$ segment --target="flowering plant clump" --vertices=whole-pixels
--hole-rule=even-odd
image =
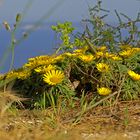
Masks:
[[[53,29],[58,32],[61,32],[62,36],[66,36],[64,35],[67,34],[67,41],[62,37],[62,44],[58,50],[58,54],[37,56],[33,58],[29,58],[28,62],[19,69],[10,71],[2,76],[0,80],[9,79],[15,80],[14,88],[24,94],[25,97],[29,97],[33,99],[32,106],[36,105],[36,102],[41,95],[45,92],[50,92],[55,96],[59,93],[60,95],[67,94],[69,95],[69,99],[74,96],[79,96],[80,92],[84,91],[88,93],[92,91],[93,97],[101,97],[105,95],[109,95],[118,90],[122,89],[122,99],[128,99],[131,94],[131,98],[136,97],[136,93],[139,93],[139,90],[135,88],[135,94],[133,88],[140,85],[140,75],[138,74],[140,71],[140,66],[139,62],[140,54],[140,48],[128,45],[124,45],[118,46],[118,51],[110,52],[109,47],[104,45],[102,46],[91,45],[90,40],[86,40],[76,38],[73,42],[70,42],[71,39],[69,35],[73,30],[73,27],[67,22],[61,25],[60,22],[57,26],[53,26]],[[126,86],[131,81],[131,85],[128,90],[132,92],[128,96]],[[133,71],[139,72],[137,73]],[[67,49],[63,48],[66,47]],[[134,82],[137,81],[137,83]]]
[[[60,40],[60,43],[55,53],[51,55],[43,55],[34,57],[28,59],[28,62],[18,69],[12,70],[0,76],[0,81],[2,82],[9,81],[6,83],[14,82],[13,89],[18,91],[24,97],[31,99],[28,103],[31,107],[40,107],[43,101],[43,106],[47,107],[52,104],[56,104],[59,97],[63,98],[63,106],[69,104],[73,106],[72,100],[77,101],[79,97],[83,97],[83,91],[87,96],[92,94],[92,98],[89,98],[94,102],[98,101],[106,96],[112,97],[113,100],[117,99],[124,100],[130,100],[139,98],[140,88],[140,53],[139,38],[133,38],[138,36],[137,31],[132,32],[132,27],[135,27],[135,30],[137,29],[135,25],[140,19],[131,22],[131,24],[125,23],[121,23],[121,26],[113,27],[105,23],[98,12],[101,10],[100,6],[101,2],[97,4],[99,5],[89,10],[91,15],[92,15],[93,19],[89,20],[83,20],[86,24],[86,28],[83,33],[73,34],[74,29],[71,22],[58,23],[57,25],[53,25],[52,29],[57,33]],[[124,39],[121,35],[121,29],[128,28],[130,35],[130,37]],[[87,27],[93,25],[93,31]]]
[[[133,71],[139,71],[140,65],[138,62],[138,58],[140,58],[140,53],[137,51],[133,51],[133,56],[131,55],[127,57],[123,57],[120,55],[121,49],[117,52],[111,53],[108,50],[100,49],[100,53],[98,51],[99,46],[94,46],[97,52],[94,53],[90,52],[90,48],[84,47],[79,49],[79,45],[78,48],[71,51],[65,52],[58,55],[42,56],[38,56],[33,58],[29,58],[29,61],[25,64],[20,69],[11,71],[2,76],[1,75],[1,80],[5,79],[9,79],[14,78],[15,82],[14,88],[20,91],[25,94],[25,97],[29,97],[34,99],[33,106],[34,106],[39,96],[41,96],[43,92],[52,92],[54,95],[58,93],[60,94],[68,94],[72,97],[77,95],[84,90],[86,92],[92,92],[93,98],[98,97],[107,96],[120,89],[121,86],[123,94],[120,94],[122,99],[125,100],[126,98],[129,99],[129,96],[136,98],[136,92],[138,95],[139,91],[138,88],[140,84],[140,75]],[[127,87],[129,82],[131,82],[131,86],[129,87],[129,91],[131,91],[131,94],[127,94],[126,85]],[[137,50],[139,49],[133,46],[133,50]],[[104,54],[100,56],[99,54]],[[132,61],[130,64],[130,60]],[[106,51],[106,53],[103,52]],[[137,81],[137,83],[134,82]],[[136,87],[137,84],[137,89]],[[135,88],[135,93],[134,91]]]

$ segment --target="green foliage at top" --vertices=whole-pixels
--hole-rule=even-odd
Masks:
[[[61,39],[63,43],[61,45],[61,49],[62,47],[65,51],[73,48],[72,44],[70,42],[70,33],[71,35],[74,29],[72,26],[72,23],[70,22],[66,22],[62,24],[60,23],[59,22],[57,26],[52,26],[52,29],[58,33],[62,34],[61,35],[60,39]]]
[[[101,7],[102,2],[99,0],[97,5],[93,7],[89,7],[89,9],[90,19],[86,19],[82,21],[86,23],[85,35],[89,38],[91,43],[99,46],[102,45],[107,45],[111,51],[116,50],[118,45],[123,44],[129,44],[134,45],[138,47],[139,46],[140,38],[140,33],[138,25],[139,25],[140,19],[140,12],[134,20],[122,13],[119,14],[116,9],[115,11],[116,16],[118,19],[118,24],[114,25],[110,25],[109,23],[104,22],[105,17],[107,17],[109,13],[109,11]],[[123,32],[125,31],[127,34],[129,34],[124,36]]]

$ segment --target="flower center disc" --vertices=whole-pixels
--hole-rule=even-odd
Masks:
[[[49,79],[51,80],[50,81],[53,83],[57,83],[55,84],[62,82],[60,81],[62,80],[57,77],[53,77]]]

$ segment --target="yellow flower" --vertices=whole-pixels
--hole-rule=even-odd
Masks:
[[[38,73],[42,73],[42,67],[38,67],[33,70]]]
[[[16,71],[12,70],[13,71],[9,71],[6,75],[6,79],[8,79],[17,78],[18,74]]]
[[[62,55],[64,56],[69,56],[69,57],[73,56],[73,54],[69,52],[67,52]]]
[[[72,52],[76,53],[83,53],[83,50],[81,49],[77,49]]]
[[[100,51],[95,53],[97,54],[95,55],[98,59],[99,58],[104,56],[104,53]]]
[[[90,62],[96,59],[93,55],[89,54],[87,55],[80,55],[79,58],[80,59],[85,62]]]
[[[119,55],[120,55],[125,58],[126,58],[140,52],[140,48],[128,48],[124,50],[119,53]]]
[[[77,49],[72,52],[76,53],[84,53],[88,50],[88,46],[84,46],[83,48]]]
[[[23,67],[24,68],[28,68],[33,69],[39,66],[46,65],[50,64],[55,62],[52,56],[46,56],[48,55],[44,56],[38,56],[33,58],[29,58],[29,59],[28,63],[24,64]]]
[[[41,67],[41,66],[34,69],[36,71],[34,72],[42,73],[46,73],[48,71],[57,69],[56,68],[56,66],[50,64],[50,65],[46,67],[46,66]]]
[[[47,60],[51,57],[47,55],[40,55],[42,56],[38,56],[31,58],[27,59],[30,61],[38,61]]]
[[[95,53],[97,54],[95,56],[98,58],[102,57],[109,58],[110,58],[116,55],[112,54],[114,53],[104,52],[99,51]]]
[[[132,46],[128,44],[126,45],[120,45],[119,47],[124,50],[127,50],[132,48]]]
[[[33,58],[29,58],[29,59],[28,63],[24,64],[23,68],[28,68],[33,69],[38,67],[39,66],[50,65],[48,64],[57,63],[55,62],[59,61],[63,59],[62,55],[57,56],[55,55],[47,56],[49,55],[43,55],[45,56],[41,55],[43,56],[38,56]]]
[[[22,79],[22,80],[26,79],[30,76],[31,72],[32,71],[27,70],[23,70],[18,72],[17,73],[17,77],[18,79]]]
[[[108,65],[104,63],[99,63],[95,65],[97,66],[95,67],[99,70],[98,71],[102,72],[106,72],[109,71],[109,65]]]
[[[104,55],[106,58],[110,58],[114,56],[114,54],[106,52]]]
[[[54,85],[58,84],[62,82],[64,78],[64,73],[62,71],[56,70],[52,70],[48,71],[46,74],[45,73],[43,78],[44,82],[45,82],[49,84],[50,85]]]
[[[127,50],[126,50],[119,52],[119,55],[125,58],[129,57],[129,56],[133,55],[133,51],[134,53],[133,49],[129,49]]]
[[[133,52],[135,53],[139,53],[140,52],[140,48],[132,48]]]
[[[131,70],[129,70],[128,73],[131,78],[136,81],[140,80],[140,75]]]
[[[100,47],[96,49],[99,51],[103,51],[103,52],[107,50],[107,47],[105,46],[100,46]]]
[[[53,62],[58,62],[59,60],[59,62],[63,60],[64,60],[64,59],[63,55],[57,55],[59,56],[54,56],[53,60],[55,61]]]
[[[80,54],[76,53],[73,53],[67,52],[62,54],[64,55],[62,56],[67,57],[76,57]]]
[[[101,88],[97,88],[97,92],[101,95],[108,95],[112,93],[112,90],[110,88],[102,87]]]
[[[21,79],[23,80],[28,78],[29,77],[31,73],[30,69],[26,69],[20,68],[19,69],[10,71],[7,73],[6,73],[5,77],[6,75],[6,79],[10,79],[14,78]]]
[[[116,55],[115,55],[112,57],[110,58],[115,61],[119,61],[123,59],[122,58]]]

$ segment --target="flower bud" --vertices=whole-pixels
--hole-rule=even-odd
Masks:
[[[4,21],[3,24],[5,28],[7,31],[11,31],[11,29],[7,21]]]
[[[19,12],[16,16],[16,22],[19,22],[21,19],[21,14]]]

